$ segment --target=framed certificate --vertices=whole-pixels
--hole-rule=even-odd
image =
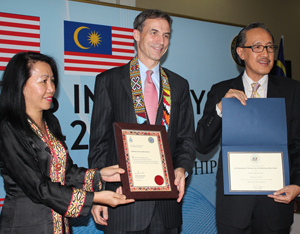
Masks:
[[[137,200],[156,199],[176,199],[178,196],[178,192],[174,183],[175,177],[166,131],[164,125],[148,125],[121,123],[114,123],[115,138],[117,150],[119,157],[119,166],[125,170],[125,173],[121,175],[121,180],[123,191],[127,198],[132,198]]]

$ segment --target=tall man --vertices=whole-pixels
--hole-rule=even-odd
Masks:
[[[194,121],[188,82],[178,75],[160,66],[160,58],[164,55],[168,48],[171,31],[172,20],[169,15],[157,10],[146,10],[138,15],[134,22],[134,30],[133,34],[137,48],[137,56],[124,66],[112,69],[97,76],[95,86],[95,94],[91,125],[89,166],[93,168],[100,168],[118,163],[118,158],[115,146],[113,127],[113,122],[165,125],[167,132],[168,138],[175,174],[175,184],[179,192],[179,199],[137,201],[133,204],[112,209],[97,205],[93,207],[92,212],[96,222],[107,226],[105,233],[130,233],[134,231],[139,231],[133,233],[178,233],[182,222],[181,201],[184,194],[186,176],[191,175],[193,162],[195,158],[194,135]],[[106,184],[107,188],[115,190],[117,186]],[[149,94],[155,94],[148,99]]]
[[[218,230],[219,234],[228,233],[232,234],[239,233],[289,233],[289,228],[293,222],[293,202],[291,202],[300,192],[300,93],[299,82],[283,77],[276,77],[269,74],[274,62],[274,53],[276,48],[273,37],[269,30],[261,23],[253,23],[241,30],[237,38],[237,47],[236,51],[240,59],[244,61],[246,70],[236,78],[221,82],[212,86],[207,98],[203,116],[199,121],[196,132],[196,145],[199,152],[204,154],[210,152],[220,141],[222,133],[222,98],[236,98],[240,101],[242,105],[246,105],[247,99],[254,95],[261,98],[278,97],[285,98],[287,123],[288,149],[291,179],[291,185],[287,186],[268,196],[224,195],[223,180],[222,157],[220,153],[217,175],[217,189],[216,214]],[[256,91],[252,89],[252,83],[257,84],[258,88]]]

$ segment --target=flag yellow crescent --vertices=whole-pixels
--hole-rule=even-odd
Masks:
[[[74,35],[73,37],[76,44],[76,45],[82,49],[88,49],[91,47],[85,47],[80,44],[78,40],[78,36],[79,32],[83,29],[89,29],[89,28],[85,26],[80,26],[82,27],[79,27],[75,30]]]

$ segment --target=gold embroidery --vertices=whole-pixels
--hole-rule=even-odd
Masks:
[[[45,138],[35,123],[28,119],[29,124],[33,130],[44,142],[47,146],[51,152],[50,167],[50,177],[52,182],[58,182],[65,186],[65,180],[67,157],[67,153],[65,149],[59,140],[55,138],[48,128],[46,121],[45,124],[45,128],[47,135]],[[79,189],[73,189],[73,193],[71,201],[67,212],[65,213],[69,215],[68,217],[77,217],[81,210],[85,200],[86,193]],[[69,222],[68,219],[59,214],[52,209],[53,229],[53,234],[63,234],[63,224],[65,227],[65,233],[70,234]]]
[[[71,233],[70,230],[69,222],[68,218],[64,218],[65,228],[65,233],[68,234],[66,233]]]
[[[52,211],[53,227],[53,234],[61,234],[63,233],[62,222],[63,224],[62,220],[62,216],[53,210]]]
[[[71,218],[78,217],[84,204],[86,196],[86,191],[85,191],[81,189],[73,188],[73,193],[71,201],[66,213],[65,214],[64,216],[67,217]]]
[[[94,192],[93,185],[93,180],[95,173],[97,169],[90,169],[86,171],[85,176],[85,182],[84,180],[83,190],[91,192]]]

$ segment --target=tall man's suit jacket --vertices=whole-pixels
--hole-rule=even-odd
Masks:
[[[91,123],[90,146],[90,152],[88,158],[90,168],[100,168],[111,165],[118,164],[118,158],[115,146],[113,127],[113,122],[133,123],[137,123],[132,96],[129,70],[130,64],[109,70],[97,76],[96,79],[94,97],[94,104]],[[194,134],[194,116],[190,98],[188,82],[184,79],[171,71],[164,69],[168,77],[171,90],[171,109],[169,129],[167,133],[174,168],[183,167],[191,176],[193,163],[195,157]],[[182,224],[181,203],[178,204],[176,200],[158,200],[136,201],[135,203],[115,208],[109,210],[108,226],[116,230],[131,231],[143,230],[149,225],[155,204],[157,206],[164,224],[168,228],[173,228],[178,227]],[[163,105],[162,96],[162,85],[160,85],[160,98],[156,121],[156,125],[161,125]],[[106,184],[107,189],[115,190],[117,186],[113,186]]]
[[[299,82],[288,78],[280,77],[269,75],[267,98],[278,97],[285,98],[287,123],[288,149],[291,177],[291,184],[295,184],[300,185],[300,93]],[[242,74],[236,78],[221,82],[217,84],[213,85],[208,95],[204,111],[203,117],[199,120],[196,132],[196,147],[199,152],[205,154],[213,150],[220,140],[222,131],[222,118],[217,115],[216,110],[216,106],[230,89],[244,90],[242,79]],[[217,190],[216,213],[218,222],[237,228],[243,228],[249,225],[255,201],[255,196],[241,195],[224,195],[222,161],[222,151],[219,157],[219,162],[217,174]],[[278,230],[289,227],[293,222],[293,202],[287,205],[274,202],[273,199],[263,196],[263,208],[265,218],[270,229],[274,230]]]

